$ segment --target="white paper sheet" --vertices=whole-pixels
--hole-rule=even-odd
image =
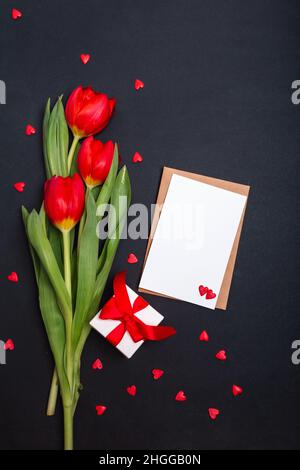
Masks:
[[[199,305],[215,309],[218,296],[234,240],[246,202],[246,197],[242,195],[174,174],[171,180],[168,191],[142,276],[139,287],[145,289]],[[206,286],[217,295],[212,299],[206,299],[206,295],[201,296],[199,292],[199,285]]]

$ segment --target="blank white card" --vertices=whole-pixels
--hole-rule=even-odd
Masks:
[[[247,197],[242,195],[174,174],[172,177],[144,269],[139,287],[151,291],[210,308],[215,309],[216,304],[231,251],[246,202]],[[199,286],[203,286],[201,290],[202,296],[199,291]]]

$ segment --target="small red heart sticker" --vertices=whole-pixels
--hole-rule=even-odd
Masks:
[[[208,412],[211,419],[214,420],[215,420],[220,413],[219,409],[213,408],[208,408]]]
[[[136,254],[131,253],[128,255],[127,262],[130,264],[134,264],[138,262],[138,258],[134,255]]]
[[[15,8],[13,8],[11,14],[13,20],[16,20],[22,17],[22,12]]]
[[[14,350],[15,346],[14,347],[14,343],[12,339],[8,339],[5,344],[4,347],[5,350]]]
[[[132,386],[127,387],[127,389],[126,389],[128,394],[134,397],[136,394],[136,386],[134,385],[130,385]]]
[[[209,289],[206,294],[206,297],[204,297],[208,300],[213,299],[217,296],[216,295],[213,291],[214,290]]]
[[[134,86],[135,90],[143,89],[144,88],[144,84],[141,80],[137,79],[136,79],[134,83]]]
[[[208,287],[201,285],[199,287],[199,292],[201,296],[205,295],[208,291]]]
[[[176,394],[175,399],[177,401],[186,401],[187,398],[184,392],[184,391],[181,390]]]
[[[32,135],[36,133],[36,129],[30,124],[29,123],[26,127],[25,132],[27,136],[28,136]]]
[[[87,64],[89,62],[90,58],[90,54],[82,54],[81,53],[80,58],[83,64]]]
[[[106,406],[102,405],[98,405],[94,408],[96,408],[96,411],[98,415],[103,415],[107,408]]]
[[[18,276],[19,275],[15,272],[11,272],[7,277],[7,279],[11,282],[17,283],[19,279]]]
[[[135,153],[132,158],[133,163],[139,163],[143,161],[143,158],[139,152],[135,152]]]
[[[226,352],[225,350],[221,350],[217,353],[216,353],[215,357],[219,360],[224,361],[227,359]]]
[[[153,368],[152,373],[154,380],[158,380],[164,373],[164,371],[160,369],[154,369]]]
[[[242,394],[243,392],[243,388],[237,385],[233,384],[232,387],[232,392],[234,396],[237,396]]]
[[[203,330],[200,334],[199,339],[200,341],[204,341],[205,342],[209,341],[209,337],[207,332],[205,331],[207,330]]]
[[[92,367],[95,370],[99,369],[99,370],[103,368],[103,365],[100,359],[98,358],[93,362]]]
[[[16,182],[18,183],[14,183],[14,185],[13,185],[15,189],[19,192],[23,192],[25,187],[25,182]]]

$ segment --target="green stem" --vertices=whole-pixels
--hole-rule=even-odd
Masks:
[[[65,352],[66,356],[66,372],[69,385],[69,390],[61,389],[62,393],[64,414],[64,450],[73,450],[73,395],[74,369],[72,349],[72,327],[73,317],[71,308],[69,315],[65,318],[66,338],[66,348]],[[65,284],[71,299],[72,299],[71,270],[71,255],[70,232],[62,231],[63,241],[64,276]]]
[[[73,450],[73,407],[69,405],[64,405],[64,450]]]
[[[53,374],[51,385],[48,402],[47,409],[47,416],[53,416],[55,413],[56,404],[57,400],[59,385],[58,381],[58,377],[56,368],[55,367]]]
[[[79,137],[75,136],[73,137],[73,141],[69,151],[67,163],[68,165],[68,172],[70,175],[70,172],[74,155],[77,145],[79,141]]]
[[[63,237],[64,265],[64,276],[66,287],[70,295],[70,297],[72,296],[71,279],[71,262],[70,241],[70,232],[68,231],[63,231],[62,233]]]
[[[64,276],[66,287],[69,293],[71,300],[72,298],[71,275],[71,261],[70,238],[70,232],[62,231],[63,239],[63,247],[64,269]],[[73,375],[72,352],[72,313],[65,319],[66,333],[66,357],[67,375],[69,383],[70,388],[72,391]]]

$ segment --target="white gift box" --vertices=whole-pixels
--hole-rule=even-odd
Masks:
[[[102,336],[107,337],[118,325],[122,322],[118,320],[103,319],[99,318],[101,311],[91,320],[90,325],[102,335]],[[127,330],[119,343],[116,347],[119,351],[123,353],[127,358],[131,358],[144,342],[144,339],[137,342],[134,342]],[[149,305],[144,308],[134,315],[147,325],[155,326],[159,325],[162,321],[164,317],[152,307]],[[130,302],[132,306],[138,295],[131,288],[126,285],[127,290]]]

